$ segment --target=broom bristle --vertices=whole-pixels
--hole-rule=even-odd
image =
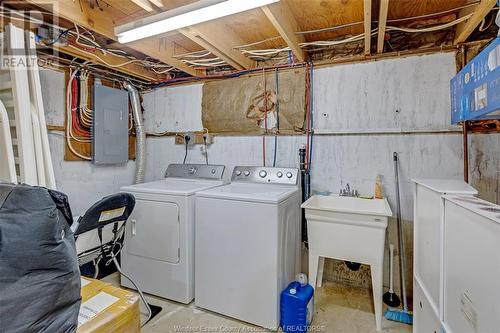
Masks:
[[[384,315],[386,319],[393,321],[404,323],[410,325],[412,325],[413,321],[413,315],[407,311],[403,310],[393,310],[387,309]]]

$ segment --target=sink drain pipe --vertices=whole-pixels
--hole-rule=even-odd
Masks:
[[[306,148],[303,144],[299,149],[299,163],[301,175],[302,202],[305,202],[310,196],[311,187],[310,182],[310,174],[306,166]],[[307,223],[305,216],[305,209],[302,209],[302,241],[308,249]]]

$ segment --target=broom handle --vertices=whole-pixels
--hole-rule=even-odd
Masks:
[[[392,244],[389,245],[390,249],[390,286],[389,291],[390,293],[394,293],[393,284],[393,268],[394,250],[394,245]]]
[[[405,277],[406,269],[405,246],[403,226],[401,217],[400,196],[399,183],[398,160],[398,156],[397,151],[393,153],[396,190],[397,216],[398,235],[399,241],[399,248],[400,270],[400,277],[402,294],[403,302],[403,310],[407,311],[408,309],[406,290],[406,275]]]

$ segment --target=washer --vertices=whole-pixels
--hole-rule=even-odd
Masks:
[[[279,302],[280,292],[294,279],[300,268],[300,224],[301,214],[300,205],[299,170],[290,168],[240,167],[233,169],[232,183],[224,186],[202,191],[196,193],[196,233],[195,260],[196,272],[195,281],[196,287],[195,302],[197,306],[266,328],[277,329],[279,322]]]
[[[121,253],[121,261],[123,272],[133,278],[144,292],[186,304],[191,302],[194,297],[194,254],[195,192],[223,185],[223,175],[225,167],[218,165],[170,164],[167,169],[165,179],[158,181],[122,187],[120,191],[131,193],[135,196],[136,200],[135,208],[126,225],[124,247]],[[135,288],[126,278],[121,277],[121,285],[130,288]]]

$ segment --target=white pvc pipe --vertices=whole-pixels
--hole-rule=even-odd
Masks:
[[[125,81],[124,86],[128,91],[131,102],[136,133],[136,165],[135,184],[144,182],[145,164],[145,147],[146,135],[143,123],[139,94],[136,88],[129,83]]]
[[[13,149],[8,114],[1,100],[0,101],[0,179],[2,179],[12,183],[17,183],[17,178]]]

